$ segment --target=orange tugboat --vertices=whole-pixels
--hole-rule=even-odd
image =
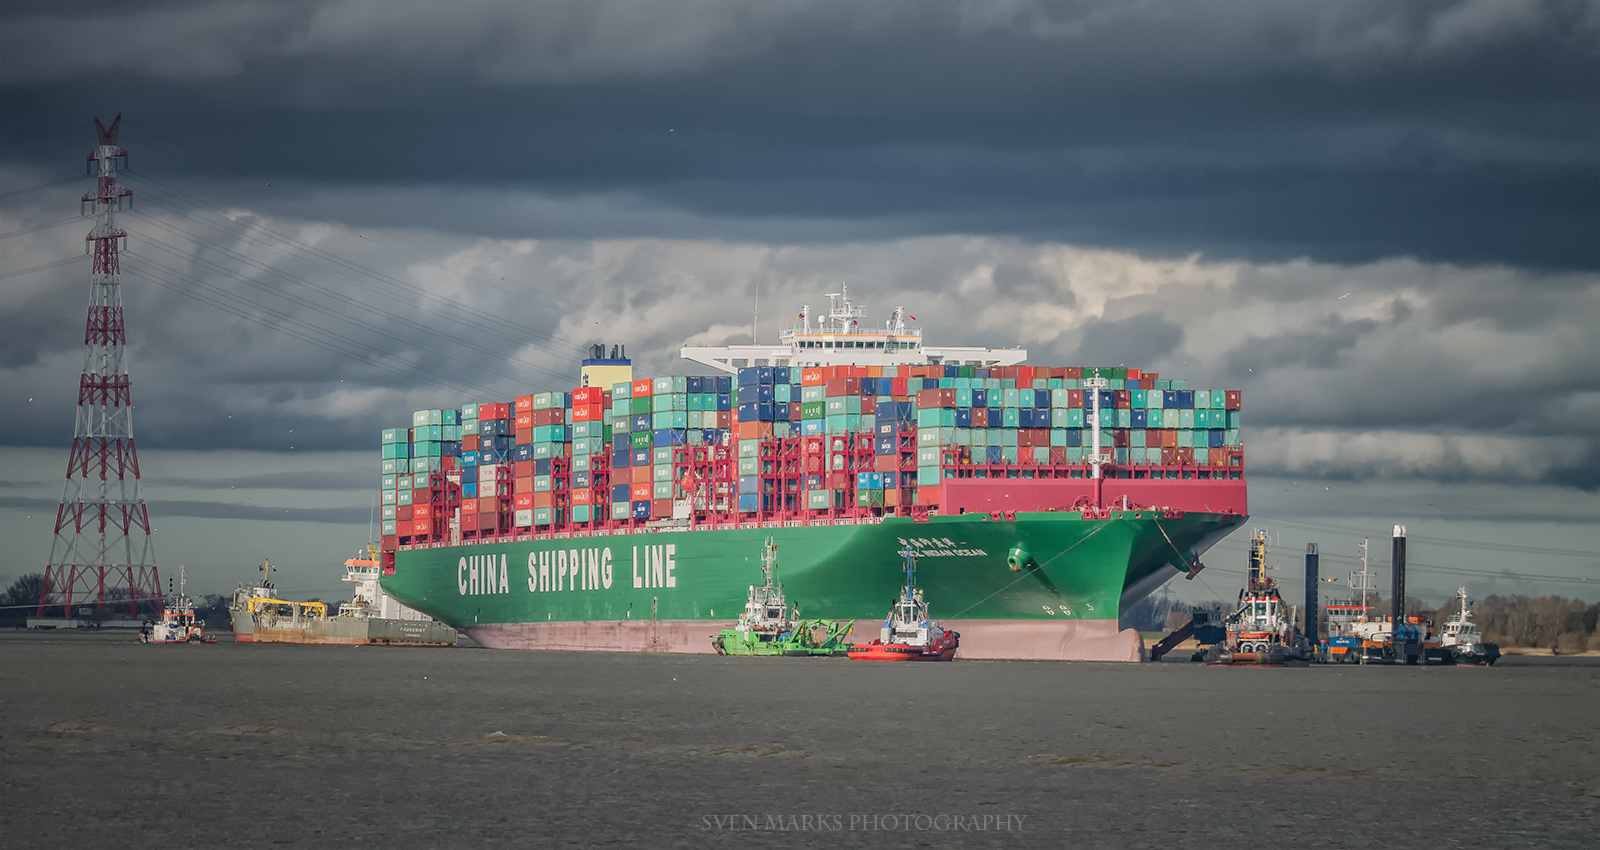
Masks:
[[[916,557],[909,547],[902,552],[905,562],[906,581],[901,594],[880,629],[880,637],[868,643],[859,643],[851,646],[847,656],[854,660],[887,661],[949,661],[955,656],[959,643],[959,633],[945,629],[931,619],[921,590],[915,587]]]

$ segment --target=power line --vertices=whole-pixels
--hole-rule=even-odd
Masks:
[[[85,255],[77,255],[49,263],[38,265],[32,267],[0,273],[0,279],[6,279],[48,269],[64,266],[84,259]]]

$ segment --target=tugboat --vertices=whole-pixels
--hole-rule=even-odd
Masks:
[[[913,550],[908,546],[902,553],[905,563],[906,582],[888,617],[882,624],[879,637],[869,642],[851,645],[847,655],[854,660],[885,661],[950,661],[959,647],[959,633],[945,629],[930,618],[926,601],[921,590],[915,587],[916,558]]]
[[[712,637],[713,648],[721,655],[756,656],[829,656],[846,654],[845,641],[854,623],[841,624],[826,620],[800,620],[797,605],[791,613],[778,579],[777,550],[773,538],[767,537],[762,554],[763,587],[751,586],[746,605],[735,626]]]
[[[170,644],[194,643],[199,644],[216,644],[216,638],[206,635],[203,622],[196,616],[192,598],[186,594],[186,572],[180,564],[180,589],[178,594],[170,597],[165,606],[160,622],[147,621],[142,625],[138,638],[139,643]]]
[[[1497,644],[1482,641],[1476,625],[1471,620],[1470,600],[1464,586],[1458,586],[1458,609],[1444,625],[1440,641],[1441,647],[1449,653],[1456,663],[1481,664],[1494,665],[1500,654]]]
[[[1225,640],[1207,651],[1206,662],[1216,665],[1301,666],[1306,664],[1306,642],[1295,630],[1293,609],[1284,602],[1274,580],[1266,574],[1267,537],[1265,530],[1257,530],[1251,542],[1249,574],[1246,588],[1241,590],[1237,607],[1225,620]]]

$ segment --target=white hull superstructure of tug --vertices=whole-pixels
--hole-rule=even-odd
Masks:
[[[879,329],[865,324],[866,305],[856,305],[847,297],[847,287],[842,285],[840,292],[827,294],[831,306],[825,314],[813,318],[810,305],[804,306],[797,326],[780,329],[780,343],[719,346],[686,346],[681,349],[681,357],[733,375],[739,368],[749,366],[825,366],[844,365],[877,366],[942,364],[990,367],[1018,365],[1028,357],[1027,349],[995,349],[979,347],[928,347],[923,344],[922,330],[905,325],[909,315],[903,306],[897,306],[892,317]]]

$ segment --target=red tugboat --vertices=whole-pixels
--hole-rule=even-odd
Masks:
[[[908,546],[902,553],[905,560],[906,581],[901,594],[880,629],[880,637],[870,642],[853,644],[848,653],[849,659],[876,661],[949,661],[955,656],[959,643],[959,633],[945,629],[929,618],[928,607],[921,590],[915,587],[915,554]]]

